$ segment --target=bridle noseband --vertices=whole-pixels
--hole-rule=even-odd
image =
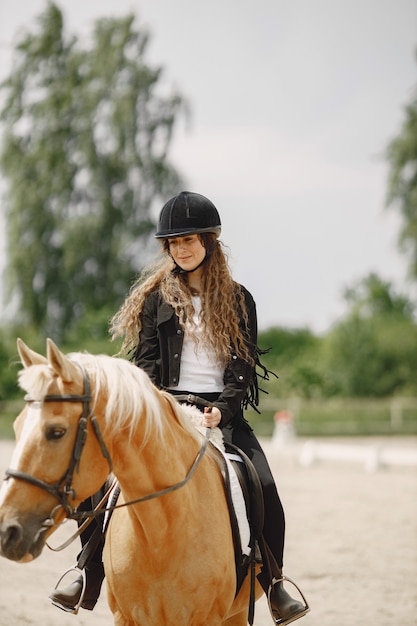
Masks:
[[[40,488],[55,497],[59,503],[52,511],[49,519],[43,525],[48,526],[55,524],[53,517],[58,509],[63,508],[68,518],[76,517],[75,510],[69,502],[69,496],[75,501],[76,493],[72,485],[75,470],[79,472],[79,465],[82,452],[86,441],[88,424],[89,420],[92,425],[103,455],[109,464],[109,474],[112,470],[112,460],[103,439],[97,420],[90,408],[91,399],[91,390],[90,383],[86,370],[78,363],[76,364],[82,369],[84,390],[82,394],[52,394],[44,397],[42,402],[80,402],[83,406],[82,414],[79,419],[77,432],[69,465],[62,477],[52,484],[48,483],[29,474],[10,468],[5,471],[6,480],[10,478],[18,479]],[[24,399],[27,403],[36,402],[30,395],[26,395]]]

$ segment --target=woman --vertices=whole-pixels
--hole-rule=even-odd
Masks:
[[[255,303],[250,293],[232,278],[219,236],[221,231],[221,223],[217,209],[209,199],[197,193],[182,192],[168,201],[161,210],[156,238],[162,240],[164,253],[161,260],[141,277],[112,321],[112,336],[124,336],[124,348],[131,351],[135,363],[147,372],[155,385],[177,395],[193,394],[212,402],[213,407],[210,412],[205,408],[205,427],[221,427],[225,438],[243,450],[255,465],[263,487],[265,506],[265,519],[263,535],[278,566],[274,575],[278,580],[282,574],[285,523],[283,510],[268,463],[252,429],[243,416],[243,408],[250,404],[257,404],[258,394],[255,367],[260,364],[257,343],[257,324]],[[277,623],[284,624],[304,615],[306,611],[303,604],[291,598],[284,588],[281,581],[271,588],[271,608]],[[268,594],[271,582],[261,575],[260,582]],[[264,377],[268,372],[263,367]]]
[[[121,308],[112,320],[111,333],[114,337],[124,336],[123,349],[127,350],[136,364],[146,371],[156,386],[176,395],[193,394],[211,402],[214,407],[204,410],[205,426],[221,428],[226,439],[244,451],[256,467],[263,488],[265,507],[264,538],[275,563],[272,579],[265,571],[258,578],[269,598],[271,611],[276,622],[282,626],[296,620],[307,612],[307,608],[288,594],[280,580],[282,572],[285,523],[283,510],[270,469],[261,447],[243,414],[243,409],[258,402],[257,364],[267,379],[268,371],[260,365],[257,343],[257,324],[255,303],[250,293],[233,280],[219,236],[221,231],[221,223],[217,209],[209,199],[197,193],[182,192],[165,203],[161,211],[156,237],[162,241],[163,254],[159,261],[147,269],[136,282]],[[81,594],[81,581],[78,587],[70,588],[71,602]],[[55,604],[65,608],[65,591],[53,594],[60,599]],[[91,597],[89,576],[87,571],[86,597]]]

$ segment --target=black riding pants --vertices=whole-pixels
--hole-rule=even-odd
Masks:
[[[278,493],[274,479],[264,452],[253,431],[244,423],[232,429],[226,428],[222,430],[226,439],[242,450],[249,458],[252,462],[258,474],[262,486],[264,502],[264,517],[263,536],[271,551],[279,567],[282,569],[283,563],[284,540],[285,534],[285,519],[283,507]]]
[[[88,562],[85,566],[87,587],[86,590],[86,600],[96,600],[99,596],[102,583],[104,576],[104,569],[102,561],[102,553],[104,545],[104,535],[100,540],[90,555]],[[101,530],[103,522],[102,516],[94,518],[90,524],[81,534],[80,537],[82,548],[86,545],[98,527]],[[103,497],[106,491],[107,483],[98,492],[80,504],[77,511],[89,511],[93,509]],[[77,557],[80,558],[82,552],[80,552]]]
[[[264,501],[264,517],[263,536],[271,551],[278,565],[282,570],[285,532],[285,517],[283,508],[272,473],[264,452],[253,430],[244,418],[243,413],[239,412],[232,422],[222,429],[225,440],[240,448],[251,460],[258,474],[262,486]],[[199,393],[195,395],[213,403],[217,399],[219,394],[211,393]],[[186,395],[193,392],[176,391],[168,390],[174,395]],[[203,410],[203,405],[198,407]]]

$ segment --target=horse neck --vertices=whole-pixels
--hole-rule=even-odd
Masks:
[[[183,480],[188,472],[198,452],[199,444],[178,422],[168,404],[161,398],[160,405],[164,415],[164,422],[163,431],[160,435],[150,424],[150,432],[144,443],[149,417],[145,412],[138,421],[136,429],[131,438],[127,432],[117,434],[113,439],[111,446],[111,452],[113,460],[114,472],[119,481],[123,491],[129,498],[135,498],[155,492]]]

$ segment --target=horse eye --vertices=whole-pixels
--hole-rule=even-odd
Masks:
[[[57,440],[58,440],[64,436],[66,432],[66,429],[62,427],[58,426],[52,426],[47,428],[46,433],[46,439],[50,441]]]

